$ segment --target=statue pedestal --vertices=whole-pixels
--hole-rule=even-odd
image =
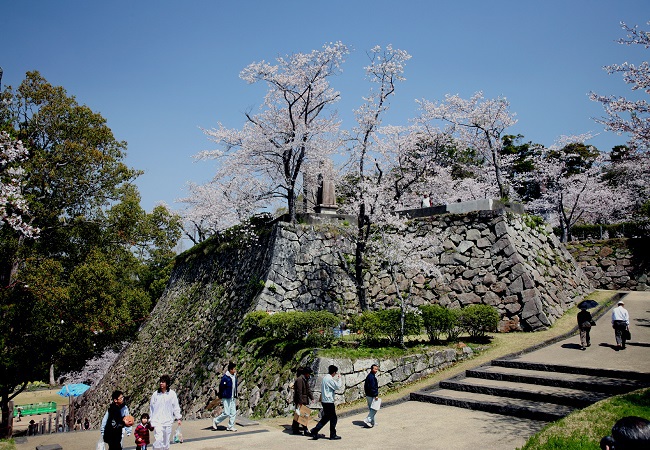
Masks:
[[[322,204],[315,207],[316,212],[320,214],[328,214],[333,215],[337,214],[338,209],[336,205],[324,205]]]

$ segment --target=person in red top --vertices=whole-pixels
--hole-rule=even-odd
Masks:
[[[134,432],[135,442],[138,450],[146,450],[148,445],[150,442],[149,430],[153,431],[154,427],[149,423],[149,414],[143,413],[141,417],[141,422],[136,428]]]

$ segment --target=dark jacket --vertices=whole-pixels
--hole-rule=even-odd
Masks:
[[[367,376],[364,383],[364,387],[365,395],[371,397],[378,397],[379,393],[378,388],[378,382],[374,373],[370,372]]]
[[[237,393],[238,381],[235,376],[235,385],[233,390],[233,381],[230,375],[227,373],[222,376],[219,386],[218,398],[237,398]]]
[[[112,402],[108,409],[108,417],[104,431],[103,440],[108,443],[121,441],[122,437],[122,431],[124,424],[121,410],[123,406],[119,406]]]
[[[591,325],[592,317],[589,311],[585,310],[580,310],[577,315],[577,320],[579,328],[591,328],[592,324]]]
[[[294,404],[308,405],[313,398],[313,396],[308,380],[304,375],[299,375],[301,376],[297,377],[294,383]]]

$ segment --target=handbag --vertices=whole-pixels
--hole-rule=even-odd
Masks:
[[[377,411],[380,409],[381,405],[381,398],[375,398],[371,403],[370,408],[376,411]]]
[[[629,330],[630,329],[627,329],[623,330],[623,338],[626,340],[631,340],[631,334]]]

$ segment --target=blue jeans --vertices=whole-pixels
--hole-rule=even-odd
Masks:
[[[223,412],[213,420],[215,427],[222,421],[229,417],[229,427],[234,427],[235,423],[236,415],[236,398],[223,398],[222,401],[223,408]]]
[[[371,405],[375,397],[369,396],[367,396],[368,412],[367,422],[368,422],[374,425],[375,423],[375,416],[377,412],[377,411],[371,408]]]

